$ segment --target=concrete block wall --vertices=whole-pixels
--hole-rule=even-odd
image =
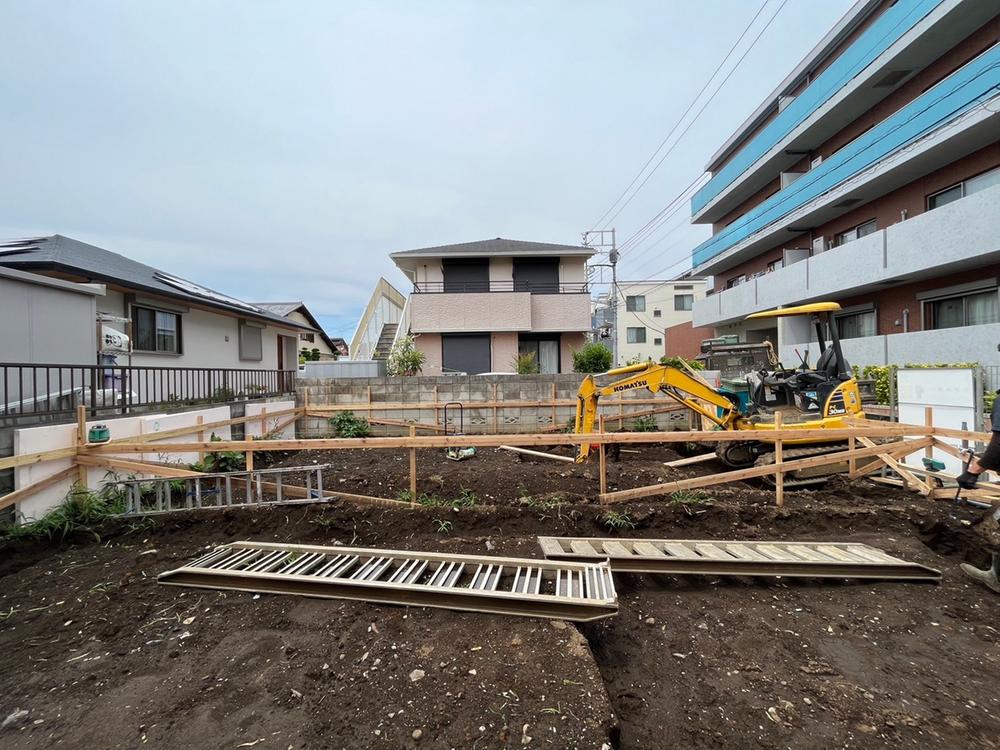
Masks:
[[[493,401],[495,388],[497,402],[552,401],[554,384],[556,400],[571,400],[574,404],[562,406],[497,408],[497,433],[527,433],[540,431],[555,424],[564,425],[574,419],[576,394],[583,376],[574,374],[477,376],[417,376],[413,377],[297,379],[297,402],[301,407],[307,400],[310,406],[355,404],[364,407],[371,403],[442,404],[440,408],[400,409],[382,409],[371,412],[372,417],[429,424],[444,424],[444,403],[461,401],[464,405],[464,433],[494,433],[493,407],[471,407],[471,403]],[[655,396],[645,390],[625,392],[624,401],[657,399],[657,404],[625,404],[621,410],[627,414],[672,404],[667,396]],[[319,437],[333,434],[327,418],[307,417],[299,421],[298,432],[299,437]],[[689,418],[687,410],[655,415],[660,429],[688,429]],[[372,425],[373,435],[396,435],[405,433],[405,428],[383,425]],[[448,427],[457,430],[459,426],[458,407],[448,407]],[[608,417],[619,413],[618,407],[606,407],[600,411]],[[370,415],[366,407],[355,410],[357,417]],[[618,420],[608,422],[608,430],[618,429]],[[624,428],[631,428],[633,420],[624,419]],[[616,395],[603,400],[616,402],[620,396]]]

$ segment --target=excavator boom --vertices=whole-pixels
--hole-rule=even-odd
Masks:
[[[604,386],[598,386],[591,375],[586,376],[579,388],[575,428],[576,433],[588,433],[593,431],[600,397],[642,388],[654,393],[661,392],[708,419],[723,429],[737,429],[742,418],[735,403],[725,395],[695,377],[674,367],[651,363],[635,365],[609,370],[607,376],[626,376]],[[577,464],[585,461],[591,450],[591,444],[581,444],[576,458]]]

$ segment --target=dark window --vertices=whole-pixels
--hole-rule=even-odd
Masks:
[[[1000,168],[995,168],[927,197],[928,210],[937,208],[1000,183]]]
[[[654,308],[653,313],[653,318],[657,318],[661,317],[661,310],[658,308]]]
[[[674,295],[674,311],[691,311],[693,307],[693,294],[683,294],[681,295]]]
[[[490,291],[489,272],[489,260],[484,258],[443,260],[444,291],[453,293],[470,292],[486,292]]]
[[[874,310],[868,310],[855,313],[835,316],[840,339],[846,339],[873,336],[877,335],[876,324],[876,318]]]
[[[778,259],[768,263],[766,268],[768,272],[773,272],[783,267],[784,264],[783,259]]]
[[[315,342],[315,334],[311,333],[300,333],[300,339],[304,341],[311,342]]]
[[[262,327],[255,325],[246,323],[241,321],[239,325],[239,359],[249,361],[261,361],[263,353],[262,340]]]
[[[926,301],[925,314],[928,329],[941,329],[1000,322],[1000,306],[996,289]]]
[[[491,371],[491,350],[489,334],[476,335],[444,334],[442,338],[442,358],[443,368],[446,373],[455,372],[462,372],[472,375]]]
[[[633,344],[638,343],[646,343],[646,329],[642,327],[627,327],[627,343]]]
[[[741,275],[729,279],[726,283],[726,287],[727,289],[735,287],[743,283],[747,280],[745,275]]]
[[[626,312],[645,312],[645,296],[641,295],[631,295],[626,297]]]
[[[513,278],[515,291],[538,293],[559,293],[559,258],[522,258],[514,257],[513,262]]]
[[[661,346],[662,344],[662,338],[660,337],[655,337],[653,342],[655,346]]]
[[[132,313],[135,342],[134,347],[136,351],[157,352],[181,354],[181,318],[180,314],[133,306]]]
[[[546,335],[520,335],[518,344],[519,354],[533,354],[538,365],[540,374],[551,374],[560,372],[560,341],[558,336]]]
[[[877,231],[877,221],[873,219],[858,225],[844,232],[839,233],[835,237],[835,243],[838,247]]]

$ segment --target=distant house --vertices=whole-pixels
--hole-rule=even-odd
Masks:
[[[618,281],[614,331],[617,338],[618,365],[633,361],[657,360],[665,354],[672,356],[695,356],[698,352],[697,348],[691,353],[690,344],[679,337],[676,330],[672,340],[666,339],[665,330],[686,323],[690,326],[693,304],[706,295],[707,281],[704,277],[690,276],[669,280]],[[678,343],[679,349],[672,348],[674,343]],[[712,337],[710,332],[705,338]]]
[[[590,297],[586,276],[586,262],[594,251],[588,247],[513,240],[496,239],[394,252],[390,257],[414,284],[403,325],[416,336],[416,347],[426,355],[423,374],[513,372],[519,354],[533,354],[542,373],[572,372],[572,352],[584,345],[592,326]]]
[[[338,337],[332,337],[331,340],[335,351],[340,358],[347,358],[349,355],[349,346],[345,339]]]
[[[36,340],[17,349],[4,345],[0,361],[18,355],[32,355],[32,362],[99,364],[104,334],[114,336],[115,331],[128,336],[131,344],[115,354],[115,364],[135,366],[295,371],[300,333],[319,333],[312,324],[295,321],[199,284],[130,259],[122,255],[60,235],[0,242],[0,268],[22,273],[16,280],[7,275],[6,284],[29,288],[37,299],[50,298],[53,292],[93,298],[86,307],[90,319],[81,321],[77,313],[56,316],[44,329],[28,337]],[[3,327],[15,330],[23,340],[37,311],[30,308],[6,310]],[[72,352],[74,360],[66,362]]]
[[[380,278],[376,285],[361,317],[349,347],[351,360],[383,360],[387,359],[406,305],[406,297],[384,278]]]
[[[299,332],[299,351],[318,349],[320,359],[334,359],[347,354],[347,347],[342,339],[332,339],[323,331],[322,327],[303,302],[292,302],[266,303],[259,302],[251,303],[259,308],[286,319],[305,326],[309,326],[312,330]]]

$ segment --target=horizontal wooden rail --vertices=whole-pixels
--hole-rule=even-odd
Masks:
[[[602,433],[569,434],[565,433],[535,433],[486,435],[342,438],[324,438],[257,441],[205,441],[156,445],[156,453],[212,451],[271,451],[415,448],[475,447],[551,445],[655,443],[771,441],[775,439],[813,441],[817,440],[838,441],[858,436],[875,437],[907,437],[911,431],[892,426],[877,428],[828,429],[816,430],[789,428],[780,430],[692,431]],[[141,443],[121,443],[113,445],[89,445],[83,450],[90,454],[149,452],[149,445]]]
[[[452,404],[456,402],[394,402],[363,401],[355,403],[325,404],[320,405],[310,402],[307,410],[318,415],[343,411],[426,410],[443,409],[446,404]],[[575,407],[579,401],[575,397],[565,399],[533,400],[505,400],[465,401],[461,402],[466,410],[482,409]],[[597,406],[609,408],[630,405],[639,406],[663,405],[666,401],[662,398],[617,399],[599,401]]]
[[[0,498],[0,510],[1,510],[21,501],[42,490],[53,485],[75,477],[78,472],[78,466],[75,464],[70,467],[42,479],[36,482],[18,489],[1,497]]]

